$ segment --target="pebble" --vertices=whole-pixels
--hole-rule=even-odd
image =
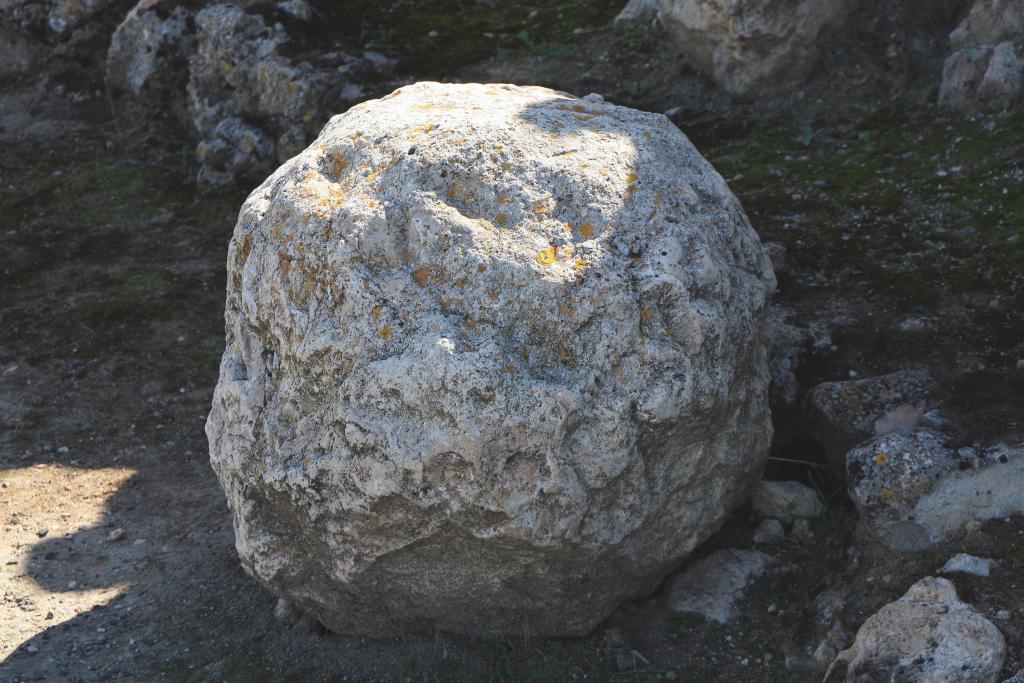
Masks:
[[[38,537],[42,538],[46,536],[49,532],[49,528],[39,528],[36,533]]]
[[[117,541],[123,538],[125,534],[124,530],[121,528],[116,528],[110,532],[107,536],[107,541],[113,542]]]
[[[995,613],[994,618],[1001,621],[1006,621],[1010,619],[1011,615],[1009,611],[1010,610],[1002,609]]]
[[[7,480],[3,480],[5,481],[0,482],[0,487],[4,488],[8,488],[9,487],[9,483]]]
[[[999,564],[995,561],[988,558],[983,558],[963,553],[958,553],[945,563],[940,572],[941,574],[963,573],[981,577],[988,577],[993,569]]]
[[[61,454],[64,454],[69,453],[70,449],[66,446],[62,446],[58,448],[57,447],[57,452]]]
[[[777,544],[785,538],[785,532],[782,523],[778,520],[769,518],[762,521],[753,534],[753,542],[760,544]]]
[[[38,652],[38,648],[34,645],[27,645],[25,648],[26,652],[31,653],[29,654],[34,654]]]

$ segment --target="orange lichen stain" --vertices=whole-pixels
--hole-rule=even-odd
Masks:
[[[471,320],[466,320],[465,325],[466,329],[473,331],[475,330],[477,326],[475,321]]]
[[[486,272],[487,268],[485,264],[479,264],[476,270],[480,273]]]
[[[510,374],[516,374],[518,370],[517,366],[513,364],[510,363],[505,366],[505,371]]]
[[[648,321],[651,316],[651,312],[649,308],[644,307],[641,311],[641,317],[643,321]]]
[[[391,326],[384,326],[378,333],[379,337],[386,341],[390,339],[393,331]]]
[[[563,350],[561,350],[559,355],[562,362],[565,363],[569,362],[570,358],[570,357],[567,351]]]
[[[510,201],[507,195],[503,193],[499,193],[496,199],[498,204],[504,204]]]
[[[589,223],[583,223],[579,229],[581,234],[584,238],[588,238],[592,237],[595,233],[595,229],[593,225]]]
[[[495,217],[495,222],[500,225],[505,225],[508,219],[505,213],[498,213]]]
[[[499,145],[494,147],[494,152],[499,153],[504,150],[503,146]]]
[[[459,192],[457,189],[453,188],[449,188],[446,192],[447,196],[452,199],[457,198]]]
[[[468,280],[465,278],[459,278],[454,281],[455,286],[460,287],[458,288],[463,288],[468,284]]]
[[[547,213],[549,210],[544,201],[537,201],[532,204],[532,209],[534,213],[541,214]]]
[[[423,266],[412,270],[412,279],[422,288],[424,288],[429,284],[432,273],[431,267]]]
[[[549,138],[552,140],[558,140],[559,138],[559,136],[557,134],[553,133],[549,135]]]
[[[459,138],[456,142],[457,144],[461,146],[466,144],[467,143],[467,139],[463,137],[464,138]]]
[[[586,110],[584,106],[582,105],[577,104],[572,107],[573,112],[585,112]]]
[[[378,305],[373,307],[371,311],[371,316],[373,321],[379,321],[382,311],[382,307]]]
[[[877,464],[882,465],[886,463],[888,458],[887,454],[880,451],[875,453],[874,459]]]
[[[538,264],[546,266],[556,263],[558,256],[558,247],[553,245],[538,252],[535,259]]]
[[[487,292],[487,296],[493,301],[497,301],[499,297],[498,293],[496,291],[492,290],[488,290]]]
[[[342,155],[338,155],[331,161],[331,171],[335,177],[340,177],[343,173],[349,164],[349,160]]]
[[[587,262],[583,259],[577,259],[573,266],[574,271],[578,273],[583,271],[587,267]]]

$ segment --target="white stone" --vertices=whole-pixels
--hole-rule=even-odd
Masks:
[[[983,558],[963,553],[958,553],[945,563],[940,572],[942,574],[965,573],[981,577],[988,577],[993,569],[999,564],[995,561],[988,558]]]
[[[678,613],[699,614],[718,623],[726,623],[736,617],[739,612],[739,604],[749,587],[766,571],[773,561],[771,557],[759,551],[728,549],[714,552],[695,563],[673,581],[670,592],[669,601],[672,611]]]
[[[744,500],[763,466],[771,436],[766,353],[760,334],[774,278],[755,232],[722,178],[667,118],[540,88],[419,83],[333,118],[313,145],[276,171],[243,206],[228,255],[227,346],[207,428],[212,464],[228,496],[243,566],[266,586],[332,630],[377,634],[437,628],[480,633],[576,634],[588,632],[622,600],[649,592]]]
[[[825,679],[829,681],[840,680],[832,675],[842,668],[846,667],[845,680],[850,683],[866,681],[918,681],[930,683],[996,683],[1006,655],[1006,642],[998,628],[971,607],[960,600],[952,583],[945,579],[926,577],[916,583],[898,600],[883,607],[861,626],[851,647],[841,653]]]
[[[809,519],[821,516],[825,511],[825,506],[814,489],[795,481],[760,481],[755,489],[752,501],[752,506],[755,512],[762,517],[776,519],[784,523],[789,524],[800,518]]]

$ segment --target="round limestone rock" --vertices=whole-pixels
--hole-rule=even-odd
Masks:
[[[742,501],[762,468],[771,436],[766,353],[760,334],[774,280],[768,259],[739,204],[722,179],[667,118],[541,88],[497,85],[417,83],[331,119],[313,145],[280,168],[248,197],[228,251],[227,342],[207,429],[212,462],[231,507],[242,564],[260,582],[332,630],[373,635],[433,628],[476,633],[584,634],[596,626],[622,600],[651,590]]]

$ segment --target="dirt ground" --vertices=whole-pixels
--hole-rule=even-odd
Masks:
[[[807,656],[823,635],[823,595],[842,595],[840,614],[850,630],[960,549],[999,559],[1005,567],[992,579],[957,579],[961,596],[991,618],[1006,609],[1011,617],[996,621],[1010,645],[1007,676],[1024,665],[1024,519],[998,520],[951,547],[914,555],[880,554],[856,536],[854,513],[840,485],[820,468],[821,448],[802,437],[797,413],[781,412],[769,476],[808,480],[829,498],[829,513],[813,525],[811,540],[772,547],[778,568],[754,588],[740,619],[726,627],[669,614],[661,592],[621,607],[590,637],[575,639],[472,639],[439,633],[383,640],[346,637],[274,619],[275,599],[241,571],[235,554],[230,516],[208,463],[204,427],[223,344],[224,265],[228,240],[245,191],[215,197],[196,194],[191,157],[176,142],[122,129],[96,92],[75,97],[34,83],[0,97],[0,613],[0,681],[730,681],[818,681]],[[499,34],[497,47],[478,52],[473,40],[453,63],[447,51],[422,65],[424,76],[541,83],[659,111],[675,109],[672,117],[730,182],[763,238],[788,248],[777,301],[796,323],[817,330],[797,372],[802,391],[821,381],[923,366],[940,382],[942,407],[961,427],[964,444],[1021,440],[1024,413],[1024,117],[945,118],[912,92],[894,100],[876,93],[868,105],[836,111],[826,101],[833,84],[819,82],[817,102],[797,97],[761,107],[687,106],[708,93],[707,85],[689,76],[662,40],[604,27],[617,2],[600,7],[601,28],[560,34]],[[741,508],[700,554],[724,547],[750,547],[754,520]],[[409,41],[408,50],[433,50],[426,17],[409,37],[364,30],[363,42]],[[866,91],[878,83],[856,77]]]

